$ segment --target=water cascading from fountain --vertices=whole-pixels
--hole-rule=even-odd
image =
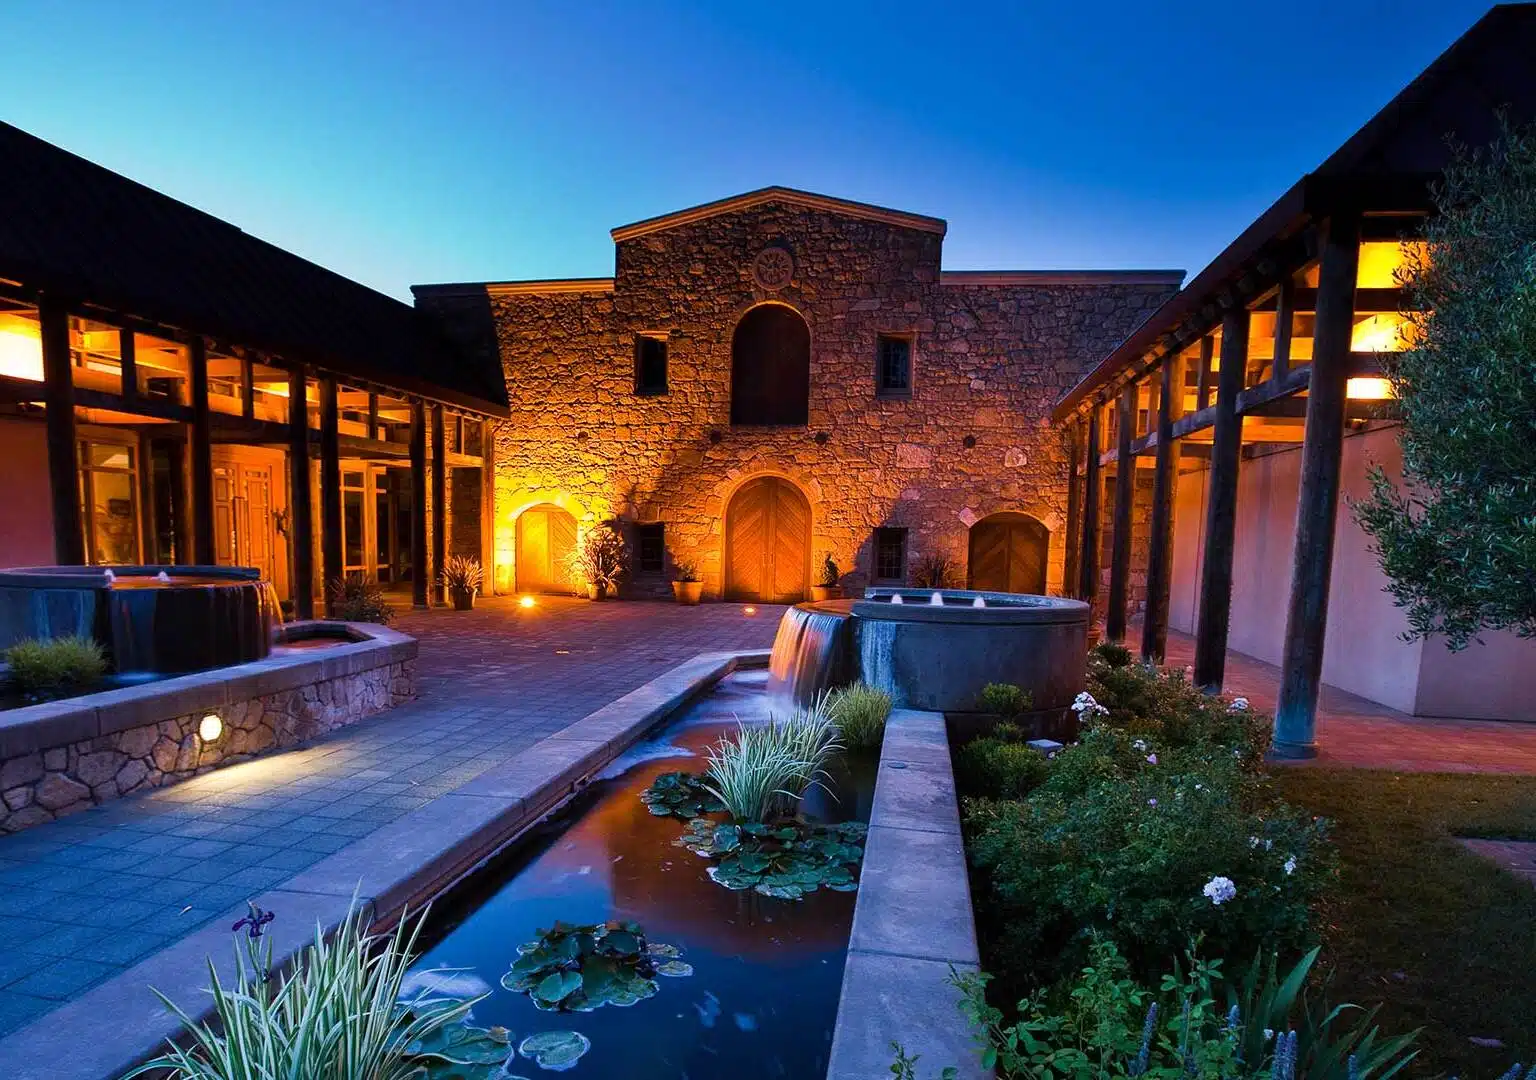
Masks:
[[[824,603],[796,605],[786,612],[778,627],[770,656],[768,690],[770,697],[798,706],[809,705],[823,692],[845,684],[851,680],[852,653],[850,619],[852,601],[829,601]]]
[[[930,595],[929,604],[933,606],[942,606],[944,603],[942,592],[936,590]]]

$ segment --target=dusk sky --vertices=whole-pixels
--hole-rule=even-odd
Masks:
[[[1195,272],[1302,173],[1314,167],[1487,9],[1483,0],[1310,0],[1290,3],[846,4],[632,4],[209,2],[7,2],[0,48],[0,117],[39,136],[233,222],[252,233],[401,298],[411,283],[611,275],[610,227],[775,183],[947,218],[945,268],[1180,268]]]

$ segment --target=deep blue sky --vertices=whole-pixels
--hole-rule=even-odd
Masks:
[[[1487,9],[1483,0],[1340,0],[1056,3],[816,2],[653,4],[244,0],[240,3],[143,0],[6,0],[0,46],[0,117],[352,277],[404,298],[411,283],[611,274],[609,227],[769,184],[789,185],[947,218],[946,268],[1201,267],[1289,184],[1323,158]]]

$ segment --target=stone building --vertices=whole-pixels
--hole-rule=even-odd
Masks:
[[[616,519],[629,537],[635,570],[630,591],[664,593],[679,564],[695,565],[709,597],[772,601],[800,600],[830,554],[850,585],[908,581],[925,558],[950,559],[958,584],[1019,591],[1062,590],[1068,445],[1048,421],[1051,405],[1180,286],[1180,271],[945,271],[941,266],[944,220],[775,187],[616,228],[614,278],[417,286],[417,305],[438,312],[468,349],[497,354],[506,374],[511,416],[495,433],[494,552],[497,590],[559,590],[573,586],[565,559],[583,528]]]

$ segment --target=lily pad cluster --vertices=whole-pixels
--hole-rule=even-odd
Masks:
[[[674,844],[718,861],[709,871],[714,881],[733,890],[751,890],[772,898],[797,900],[821,887],[849,893],[858,889],[854,874],[861,862],[867,826],[856,822],[822,825],[794,822],[772,825],[753,823],[722,824],[703,817],[690,821],[685,832]]]
[[[514,1046],[510,1032],[504,1027],[479,1028],[464,1021],[439,1028],[406,1049],[414,1064],[425,1070],[424,1080],[523,1080],[510,1071],[520,1055],[545,1070],[564,1071],[573,1067],[590,1050],[591,1042],[585,1035],[575,1031],[548,1031],[530,1035]]]
[[[724,804],[705,787],[702,777],[694,773],[676,771],[660,774],[640,797],[653,816],[674,816],[686,820],[725,810]]]
[[[528,995],[539,1009],[566,1012],[589,1012],[604,1005],[631,1006],[654,995],[658,988],[654,976],[682,976],[692,974],[692,968],[678,959],[679,951],[673,946],[647,942],[639,924],[627,921],[610,921],[602,924],[574,925],[557,922],[551,930],[542,931],[538,940],[518,946],[519,955],[501,981],[504,988]]]

